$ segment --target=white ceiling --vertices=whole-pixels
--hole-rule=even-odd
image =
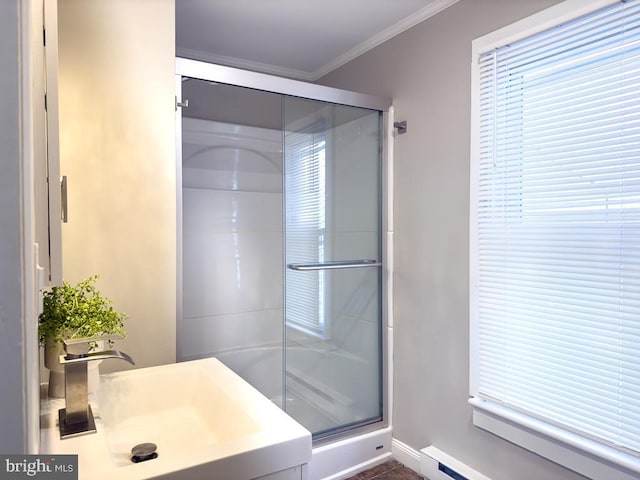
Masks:
[[[459,0],[176,0],[176,53],[180,56],[310,81],[317,79],[383,42],[448,7]]]

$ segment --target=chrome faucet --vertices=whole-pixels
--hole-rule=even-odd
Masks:
[[[65,354],[59,357],[60,364],[64,365],[65,375],[65,408],[59,410],[59,422],[61,439],[96,432],[95,421],[91,407],[88,402],[88,362],[93,361],[111,359],[121,359],[135,365],[133,359],[126,353],[114,350],[109,350],[89,353],[90,343],[108,338],[106,337],[99,337],[70,340],[65,340],[64,345]]]

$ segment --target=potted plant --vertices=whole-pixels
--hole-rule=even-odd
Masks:
[[[110,300],[102,296],[96,286],[98,276],[94,275],[83,280],[76,285],[71,285],[65,281],[61,286],[55,286],[43,293],[43,310],[39,317],[39,326],[38,330],[40,345],[45,348],[45,366],[50,370],[49,385],[49,396],[64,397],[64,368],[58,363],[59,356],[63,351],[63,343],[65,339],[89,338],[105,335],[125,337],[124,324],[127,315],[116,311],[113,307]],[[90,349],[99,349],[99,342],[91,342]],[[109,338],[108,343],[113,343]]]

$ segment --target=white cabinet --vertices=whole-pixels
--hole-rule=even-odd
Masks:
[[[39,39],[41,31],[42,47],[32,47],[33,75],[34,88],[31,103],[33,126],[33,142],[35,166],[35,199],[36,203],[35,214],[36,240],[39,246],[38,263],[44,270],[45,284],[60,284],[62,280],[61,223],[61,200],[59,140],[58,93],[57,1],[53,0],[34,0],[31,30],[36,33],[31,37]]]
[[[262,476],[253,480],[307,480],[308,476],[308,464],[304,464],[289,469]]]

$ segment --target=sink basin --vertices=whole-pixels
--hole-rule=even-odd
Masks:
[[[282,450],[282,457],[289,463],[269,466],[266,471],[251,471],[251,457],[264,457],[258,454],[284,442],[292,450],[307,443],[310,458],[310,434],[291,419],[265,397],[216,359],[200,360],[103,375],[98,396],[101,417],[111,458],[116,466],[141,470],[145,467],[166,463],[169,470],[179,472],[178,478],[183,479],[190,468],[195,479],[200,471],[215,479],[216,461],[226,460],[218,464],[225,478],[253,478],[307,462],[293,463],[289,460],[295,452]],[[131,462],[131,448],[147,441],[157,445],[158,458],[137,464]],[[255,458],[256,465],[274,463],[266,458]],[[241,455],[237,462],[230,462],[229,458]]]
[[[131,447],[141,443],[151,442],[157,445],[159,454],[186,455],[204,447],[210,447],[261,433],[263,425],[259,417],[259,408],[245,401],[248,395],[253,396],[253,392],[242,392],[225,376],[215,375],[214,370],[225,372],[210,361],[199,361],[105,375],[101,376],[101,387],[98,397],[103,425],[112,458],[117,465],[131,466]]]
[[[96,418],[97,434],[62,440],[57,439],[53,433],[46,434],[45,451],[52,453],[78,453],[80,479],[148,479],[155,478],[183,480],[209,478],[248,480],[294,468],[300,472],[306,471],[303,465],[311,460],[311,434],[250,385],[216,359],[212,358],[101,375],[100,388],[92,404]],[[157,444],[157,458],[138,463],[131,462],[131,448],[142,443]],[[304,473],[298,473],[293,478],[304,478]]]

